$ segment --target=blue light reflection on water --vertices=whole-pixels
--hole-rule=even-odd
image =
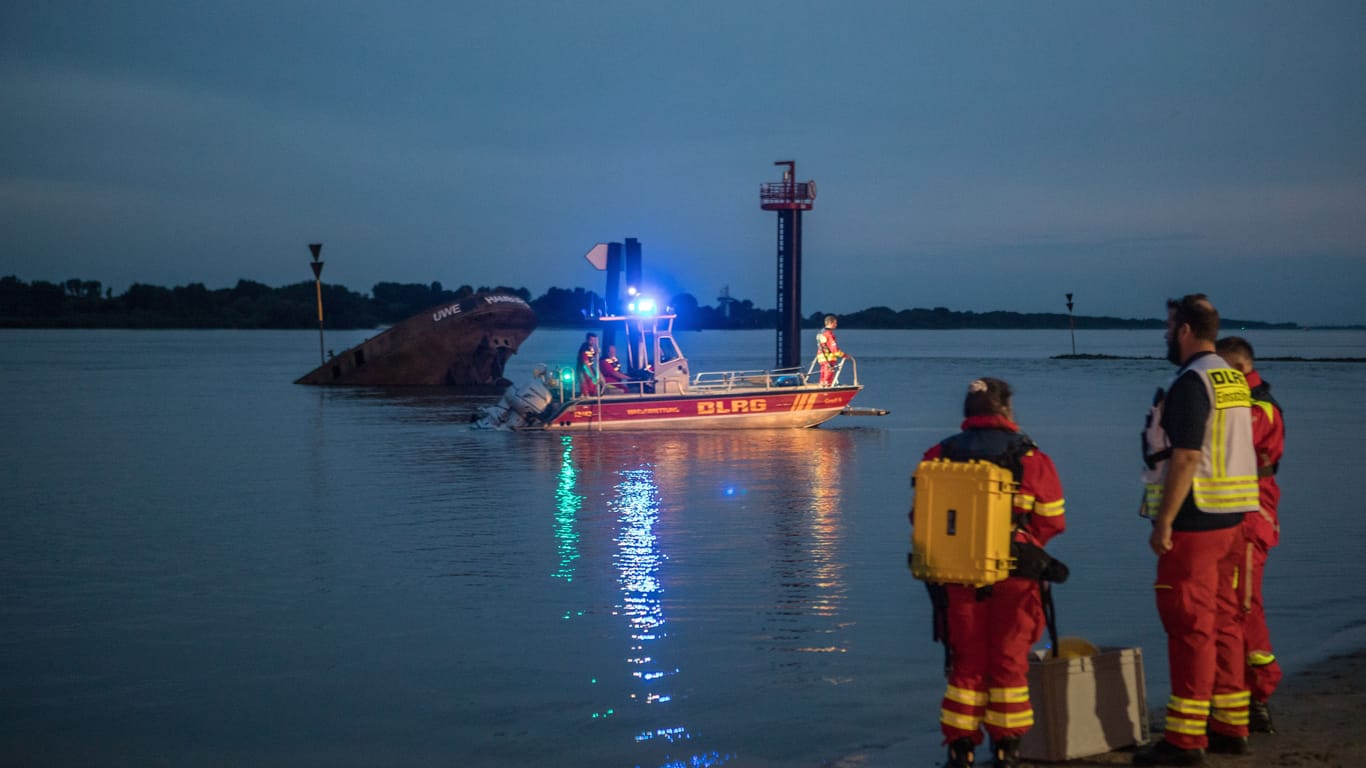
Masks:
[[[671,667],[659,658],[668,637],[667,622],[663,609],[662,567],[667,559],[661,548],[654,529],[660,514],[659,490],[651,468],[622,469],[610,507],[616,514],[620,526],[616,539],[617,551],[613,559],[619,575],[620,600],[615,611],[627,620],[631,644],[625,658],[635,685],[630,697],[634,705],[652,707],[669,704],[673,700],[668,681],[680,673],[679,667]],[[692,735],[684,725],[667,725],[642,731],[634,737],[637,742],[661,741],[671,743],[692,740]],[[689,765],[723,765],[727,758],[713,752],[708,755],[693,755],[686,761],[667,759],[660,766]]]

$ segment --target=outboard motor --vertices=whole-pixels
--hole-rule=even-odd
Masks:
[[[473,427],[477,429],[490,429],[505,430],[528,426],[551,404],[553,397],[545,382],[547,372],[545,366],[538,365],[533,371],[533,378],[520,388],[509,386],[497,403],[484,408],[480,416],[474,420]]]

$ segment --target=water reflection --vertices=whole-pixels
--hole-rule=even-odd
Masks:
[[[629,695],[635,701],[646,704],[666,703],[673,700],[663,680],[679,673],[679,668],[669,668],[656,658],[662,640],[668,636],[661,596],[660,568],[664,559],[653,529],[659,518],[659,496],[652,469],[622,470],[610,508],[617,514],[620,525],[614,562],[621,594],[616,613],[627,620],[631,644],[626,661],[634,667],[631,676],[642,685]],[[676,737],[687,737],[686,727],[671,726],[645,731],[636,737],[636,741],[646,741],[657,736],[672,741]]]
[[[625,621],[627,644],[619,658],[625,663],[627,684],[621,689],[626,697],[621,710],[608,706],[592,713],[592,719],[615,718],[645,726],[632,729],[632,742],[654,758],[631,765],[652,765],[667,768],[722,766],[735,755],[714,750],[695,751],[682,747],[695,737],[673,706],[680,667],[669,661],[669,631],[663,603],[666,556],[657,528],[663,507],[658,472],[662,456],[675,454],[680,445],[670,439],[653,436],[636,446],[631,438],[615,440],[603,435],[562,436],[560,484],[557,490],[556,536],[562,562],[557,577],[573,578],[572,560],[578,558],[575,522],[578,516],[594,512],[585,508],[585,499],[593,493],[592,485],[599,484],[606,515],[612,520],[612,563],[616,588],[611,615]],[[679,748],[691,753],[682,758],[673,753]],[[652,450],[639,450],[647,444]]]
[[[772,508],[765,517],[769,526],[765,537],[768,553],[766,559],[772,572],[771,592],[762,611],[758,639],[769,653],[770,678],[777,684],[810,687],[841,686],[855,682],[841,656],[849,652],[853,623],[845,616],[849,587],[845,570],[851,565],[843,548],[851,534],[846,513],[845,476],[854,462],[852,433],[842,430],[820,430],[802,434],[792,453],[778,453],[784,481]]]
[[[561,438],[562,448],[556,495],[555,516],[555,536],[558,555],[558,567],[553,575],[566,581],[573,581],[575,563],[579,558],[579,534],[577,530],[577,516],[583,504],[583,496],[576,492],[577,471],[572,459],[573,439],[567,435]]]
[[[772,613],[799,629],[807,627],[812,616],[830,619],[838,616],[846,591],[843,575],[845,565],[838,548],[843,532],[841,498],[841,468],[848,445],[846,433],[829,433],[835,437],[825,441],[804,461],[785,513],[775,516],[774,561],[780,573],[782,589]],[[807,653],[842,653],[848,650],[827,626],[814,641],[803,638],[800,630],[777,649]]]
[[[845,536],[842,470],[852,458],[852,437],[845,431],[813,430],[765,433],[626,436],[560,435],[555,527],[559,564],[554,576],[571,581],[579,568],[588,582],[593,582],[592,559],[580,562],[580,535],[611,530],[612,616],[622,622],[627,643],[618,659],[626,666],[616,706],[599,706],[591,717],[619,722],[618,739],[627,733],[644,753],[630,764],[668,767],[725,765],[736,753],[695,747],[703,741],[714,741],[728,721],[709,709],[709,686],[725,673],[719,669],[683,669],[677,661],[718,644],[754,651],[790,653],[777,666],[833,685],[841,682],[828,664],[814,662],[813,654],[841,654],[846,648],[842,612],[847,588],[840,548]],[[717,620],[720,636],[703,637],[696,607],[679,599],[698,587],[698,578],[715,579],[757,627]],[[680,555],[691,580],[669,603],[689,616],[687,639],[672,637],[663,595],[683,571],[670,567],[669,553]],[[738,565],[730,557],[764,544],[774,552],[756,572],[750,557]],[[699,733],[693,724],[704,719],[712,725]],[[717,526],[717,515],[735,523]]]

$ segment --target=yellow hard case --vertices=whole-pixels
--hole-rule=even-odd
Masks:
[[[920,463],[912,478],[915,493],[910,567],[914,577],[929,582],[985,586],[1005,579],[1016,562],[1010,555],[1012,528],[1012,497],[1017,487],[1009,470],[987,461],[954,462],[939,459]]]

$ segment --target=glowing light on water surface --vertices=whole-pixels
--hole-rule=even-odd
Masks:
[[[561,436],[562,449],[559,479],[556,492],[555,535],[559,557],[558,567],[553,576],[571,582],[575,574],[574,562],[580,557],[578,546],[580,536],[576,528],[576,520],[583,503],[583,496],[576,492],[577,471],[572,462],[573,441],[570,435]]]
[[[652,468],[622,470],[607,507],[618,519],[614,560],[619,596],[612,615],[626,618],[630,646],[621,659],[628,665],[631,690],[627,697],[632,704],[650,708],[653,718],[666,718],[673,695],[661,689],[664,680],[679,674],[681,669],[660,664],[658,643],[669,636],[662,598],[664,590],[661,571],[667,560],[654,529],[660,518],[659,486]],[[573,492],[574,480],[570,459],[570,438],[564,437],[564,466],[557,506],[561,515],[567,516],[566,526],[557,525],[557,538],[577,544],[578,536],[572,533],[573,517],[584,504],[584,497]],[[711,751],[680,758],[664,753],[648,763],[637,763],[635,768],[703,768],[723,765],[736,755]],[[686,726],[675,724],[639,731],[634,738],[635,743],[674,744],[695,739]],[[606,708],[590,713],[593,720],[600,721],[622,714],[630,718],[629,710]],[[600,680],[595,676],[591,682],[596,686]],[[566,535],[558,536],[562,527]]]
[[[653,476],[651,470],[630,470],[622,473],[624,480],[616,487],[617,495],[615,501],[622,526],[616,540],[618,551],[615,560],[619,574],[618,581],[623,594],[619,610],[628,619],[632,639],[641,642],[652,642],[668,635],[660,630],[665,623],[662,611],[662,587],[658,579],[659,568],[664,558],[659,550],[653,528],[658,519],[659,508]],[[652,657],[641,655],[634,658],[633,663],[647,663]]]

